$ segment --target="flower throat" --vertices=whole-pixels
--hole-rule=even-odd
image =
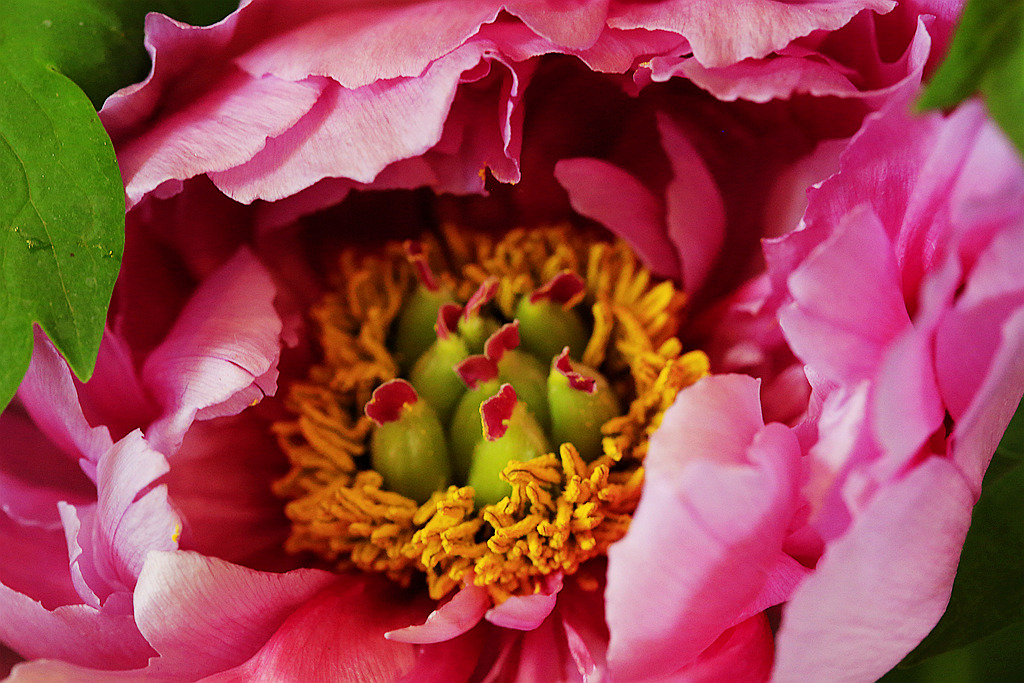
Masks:
[[[434,600],[469,582],[485,587],[495,601],[540,591],[551,573],[573,574],[624,535],[639,499],[648,440],[679,390],[708,373],[707,358],[699,351],[684,353],[677,336],[686,297],[668,281],[656,282],[626,245],[564,228],[514,230],[500,237],[446,227],[442,243],[432,239],[388,245],[375,254],[352,250],[341,253],[332,288],[310,312],[318,326],[323,359],[287,393],[286,404],[295,417],[272,427],[293,468],[275,487],[293,527],[285,547],[291,552],[313,552],[337,568],[380,572],[405,585],[422,575]]]

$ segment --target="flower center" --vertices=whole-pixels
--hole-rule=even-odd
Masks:
[[[549,573],[572,574],[624,535],[640,496],[648,439],[679,390],[708,373],[707,357],[699,351],[684,353],[677,336],[686,297],[668,281],[656,282],[623,242],[612,242],[565,228],[515,230],[499,238],[446,226],[442,245],[430,237],[421,243],[391,244],[375,254],[347,250],[340,255],[334,286],[314,308],[324,360],[290,388],[285,403],[295,417],[272,427],[293,468],[275,487],[293,524],[287,550],[314,553],[339,569],[357,568],[384,573],[404,585],[421,574],[435,600],[468,581],[487,588],[495,602],[540,591]]]

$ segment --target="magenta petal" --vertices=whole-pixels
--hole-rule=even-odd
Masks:
[[[268,272],[247,249],[243,249],[200,286],[161,345],[155,349],[146,361],[142,371],[145,384],[163,407],[165,414],[147,430],[147,439],[163,452],[174,453],[193,419],[206,419],[235,413],[275,392],[282,323],[273,306],[276,288]]]
[[[53,442],[74,460],[83,457],[93,463],[113,445],[108,430],[104,427],[92,427],[85,419],[72,376],[66,363],[43,333],[38,327],[35,331],[35,345],[31,363],[18,392],[18,397],[36,425]]]
[[[194,679],[240,664],[259,650],[290,614],[307,602],[318,591],[338,579],[335,575],[316,570],[298,570],[284,574],[258,572],[192,552],[154,552],[148,558],[139,577],[134,596],[136,619],[140,629],[160,655],[153,668],[163,674]]]
[[[593,45],[598,39],[604,29],[610,0],[590,0],[569,3],[547,0],[541,3],[534,0],[508,0],[505,4],[510,12],[518,17],[535,32],[558,46],[574,49],[584,49]]]
[[[489,595],[485,589],[471,584],[462,588],[447,602],[431,612],[423,624],[410,626],[385,633],[387,639],[400,642],[421,644],[434,643],[450,640],[466,632],[479,622],[492,604]]]
[[[681,392],[675,405],[666,412],[663,425],[651,440],[643,495],[627,536],[609,550],[607,617],[611,635],[608,656],[612,673],[625,678],[666,676],[691,662],[738,620],[765,589],[766,580],[775,567],[794,511],[800,452],[795,436],[785,426],[774,424],[758,429],[757,381],[745,376],[720,375],[708,378]]]
[[[665,277],[676,277],[680,271],[678,255],[674,246],[668,238],[664,225],[664,209],[657,197],[639,180],[625,171],[603,160],[586,158],[562,159],[555,165],[555,177],[567,192],[573,209],[582,215],[594,219],[631,244],[655,274]]]
[[[930,631],[946,608],[974,499],[961,474],[947,460],[933,457],[904,478],[880,490],[846,535],[830,544],[812,576],[797,589],[785,610],[777,641],[778,651],[773,681],[875,680],[890,669]]]
[[[374,578],[364,580],[336,581],[316,594],[286,620],[254,656],[238,667],[203,680],[208,681],[294,680],[315,683],[335,683],[394,680],[413,669],[416,661],[417,646],[386,640],[383,634],[399,626],[422,619],[428,609],[426,600],[415,600],[392,583]]]

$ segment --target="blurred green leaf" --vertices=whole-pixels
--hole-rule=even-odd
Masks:
[[[946,59],[934,74],[918,104],[919,109],[950,108],[976,93],[980,93],[993,117],[1001,126],[1020,151],[1024,152],[1024,118],[1021,114],[1024,103],[1024,0],[970,0],[966,6]]]
[[[143,78],[149,69],[149,58],[143,46],[143,17],[148,10],[159,10],[194,23],[209,23],[229,13],[238,3],[217,0],[1,0],[0,5],[0,269],[0,410],[9,402],[29,363],[32,346],[32,325],[37,322],[65,356],[76,375],[84,380],[91,374],[123,248],[124,214],[123,189],[111,143],[94,111],[112,91]]]

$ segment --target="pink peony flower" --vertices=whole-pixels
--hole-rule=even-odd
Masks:
[[[1016,277],[1024,232],[1024,175],[1015,152],[974,103],[948,115],[909,116],[907,104],[948,40],[958,3],[823,1],[792,5],[770,2],[423,2],[385,6],[253,0],[215,26],[197,29],[151,14],[145,27],[154,69],[146,81],[113,94],[100,113],[116,145],[129,203],[127,248],[95,377],[79,384],[42,334],[16,400],[0,417],[0,533],[8,550],[0,560],[0,642],[22,658],[9,680],[749,680],[873,680],[891,668],[927,634],[943,612],[986,464],[1024,389],[1024,291]],[[438,597],[421,574],[339,568],[330,556],[285,552],[300,515],[272,490],[302,473],[272,430],[296,422],[293,393],[334,354],[352,353],[363,340],[333,346],[317,337],[341,248],[368,249],[436,227],[438,218],[495,235],[514,227],[569,221],[568,242],[601,226],[630,243],[652,274],[678,282],[688,294],[683,344],[708,353],[712,374],[673,392],[643,438],[643,489],[607,553],[532,579],[509,597],[469,572]],[[476,359],[490,369],[515,348],[507,325]],[[484,305],[462,301],[454,316],[437,318],[440,337]],[[570,365],[562,374],[575,381],[586,372]]]

